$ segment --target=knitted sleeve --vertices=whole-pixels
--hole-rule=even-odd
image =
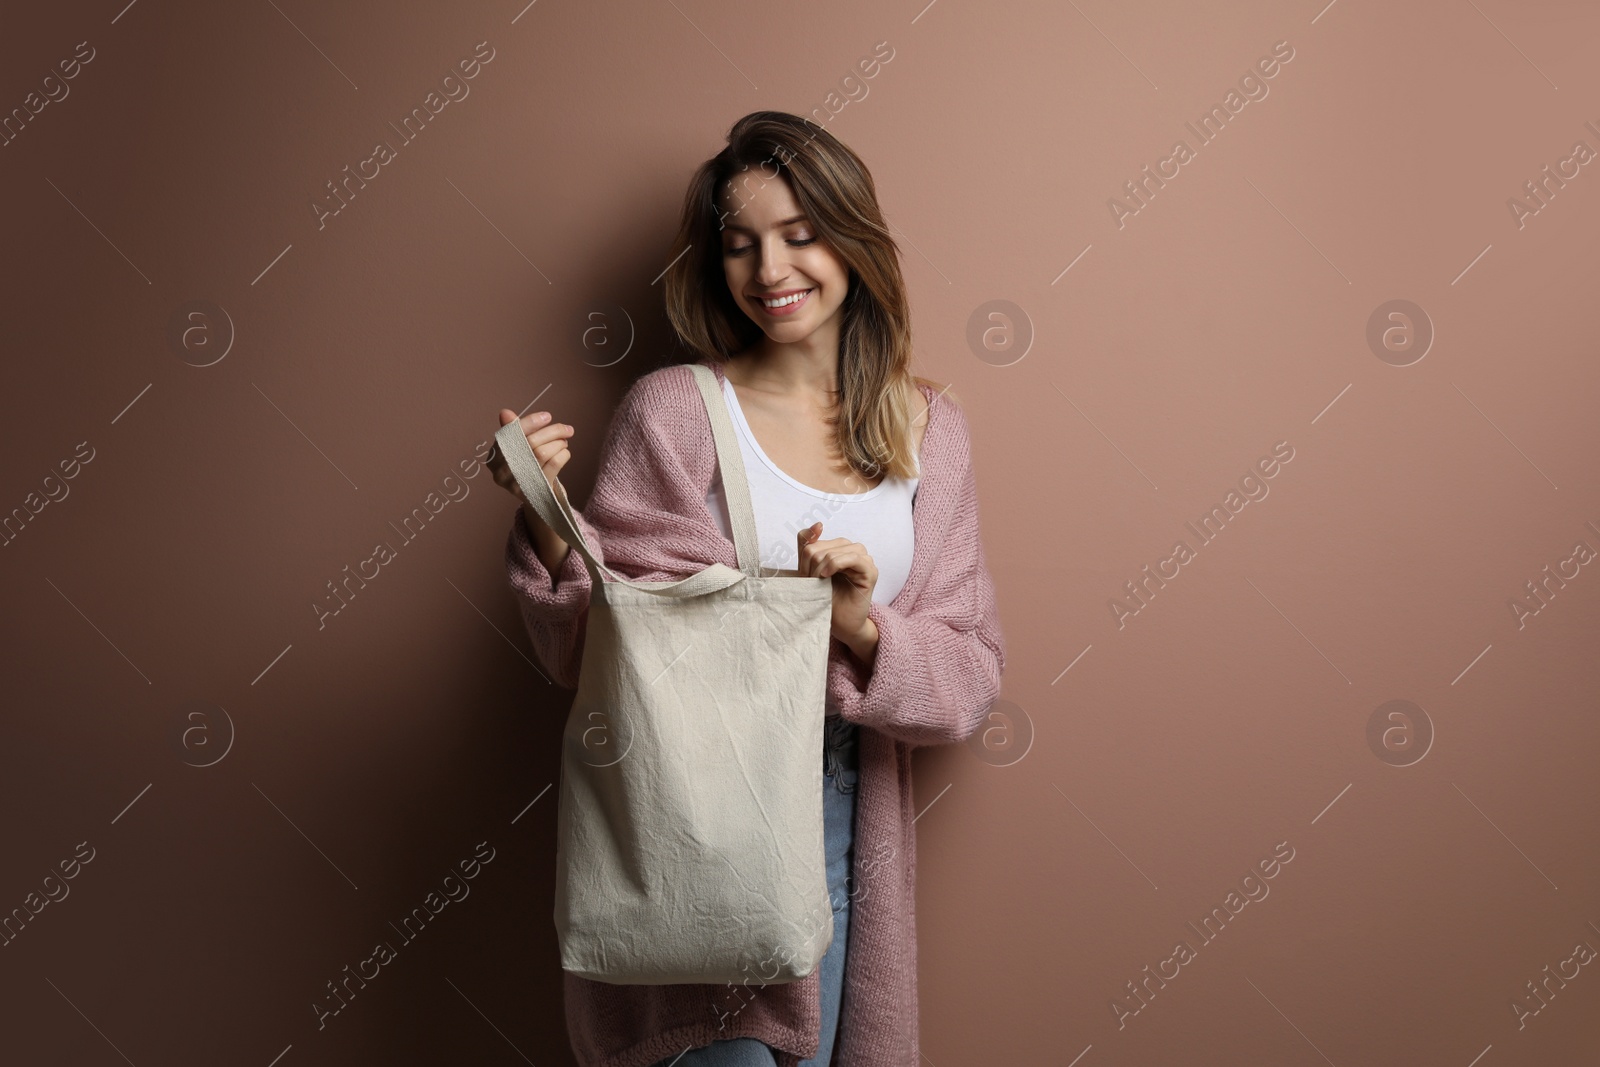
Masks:
[[[990,705],[999,695],[1005,656],[993,581],[988,571],[979,526],[977,494],[966,417],[957,403],[946,401],[952,424],[947,491],[918,502],[937,509],[928,526],[938,543],[929,547],[936,559],[928,582],[908,608],[873,603],[868,611],[880,634],[873,664],[864,667],[841,642],[830,642],[828,701],[845,718],[887,734],[910,745],[960,743],[972,735],[986,719]]]
[[[567,689],[576,689],[586,624],[591,580],[580,554],[569,549],[554,579],[536,552],[520,503],[508,537],[505,558],[511,587],[518,601],[521,616],[535,653],[550,681]],[[576,507],[572,510],[594,553],[606,563],[598,535]]]
[[[707,531],[716,531],[704,499],[714,457],[708,448],[684,448],[683,425],[705,420],[703,402],[686,366],[674,365],[652,371],[634,382],[619,403],[600,449],[598,479],[586,507],[572,509],[585,539],[601,563],[622,576],[637,581],[673,580],[703,568]],[[577,689],[592,581],[578,551],[569,551],[553,578],[538,556],[518,503],[506,545],[505,560],[510,583],[535,652],[556,685]],[[734,565],[731,542],[722,562]]]

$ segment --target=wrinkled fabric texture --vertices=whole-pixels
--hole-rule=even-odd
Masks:
[[[963,742],[980,727],[999,692],[1005,651],[996,599],[980,536],[977,494],[965,413],[952,399],[920,385],[930,404],[921,452],[921,480],[913,511],[915,542],[911,573],[895,600],[869,608],[880,637],[872,665],[862,664],[840,641],[829,641],[827,710],[859,725],[857,801],[851,877],[851,926],[836,1062],[844,1067],[919,1067],[916,969],[914,802],[910,755],[916,746]],[[706,495],[718,468],[705,404],[687,365],[672,365],[645,374],[624,394],[601,446],[598,478],[588,505],[573,514],[607,566],[636,581],[674,581],[716,562],[737,568],[736,552],[706,507]],[[565,1013],[574,1054],[582,1067],[646,1067],[688,1048],[735,1036],[755,1038],[774,1048],[778,1067],[794,1067],[819,1051],[819,974],[781,985],[617,986],[564,973]],[[519,505],[505,546],[508,575],[533,647],[554,685],[575,690],[582,659],[590,577],[577,553],[569,552],[553,577],[538,558]]]
[[[835,1044],[843,991],[843,970],[848,950],[851,890],[850,881],[856,789],[859,776],[857,761],[859,726],[838,716],[828,717],[823,752],[823,800],[828,888],[833,918],[833,938],[821,963],[820,982],[821,1022],[818,1053],[802,1062],[799,1067],[828,1067]],[[755,1038],[742,1037],[715,1041],[660,1061],[653,1067],[775,1067],[776,1059],[773,1050]]]

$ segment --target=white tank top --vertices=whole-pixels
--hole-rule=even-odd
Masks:
[[[806,486],[778,468],[759,445],[746,420],[731,381],[723,377],[722,388],[739,440],[756,524],[761,563],[765,568],[798,569],[798,532],[819,521],[823,523],[821,539],[845,538],[864,545],[880,572],[871,601],[886,605],[901,591],[910,572],[914,544],[912,506],[921,477],[887,478],[865,492],[853,494],[829,493]],[[716,477],[707,495],[707,506],[724,535],[731,539],[731,523],[720,477]]]

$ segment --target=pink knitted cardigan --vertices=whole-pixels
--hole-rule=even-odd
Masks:
[[[859,724],[859,778],[851,879],[852,906],[836,1062],[847,1067],[919,1067],[915,918],[915,841],[911,752],[915,746],[963,742],[977,730],[999,692],[1005,647],[981,539],[966,417],[955,401],[920,385],[930,402],[913,513],[914,553],[907,583],[890,604],[870,606],[880,639],[870,668],[835,639],[829,649],[827,710]],[[708,417],[687,364],[665,366],[639,378],[622,398],[601,449],[598,479],[587,507],[575,513],[585,535],[607,566],[634,580],[672,580],[716,562],[737,567],[735,547],[720,531],[705,502],[718,467]],[[739,1036],[758,1038],[776,1050],[778,1067],[793,1067],[819,1050],[819,973],[795,982],[769,985],[611,985],[563,972],[565,1009],[571,1044],[581,1067],[646,1067],[692,1047]],[[507,540],[506,565],[534,650],[558,685],[577,688],[591,580],[577,552],[569,552],[553,580],[535,552],[519,505]]]

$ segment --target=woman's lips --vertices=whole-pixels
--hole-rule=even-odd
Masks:
[[[814,288],[806,291],[805,295],[796,301],[776,308],[768,307],[760,298],[756,298],[757,305],[767,314],[774,317],[783,317],[791,314],[807,304],[811,295],[815,292]]]

